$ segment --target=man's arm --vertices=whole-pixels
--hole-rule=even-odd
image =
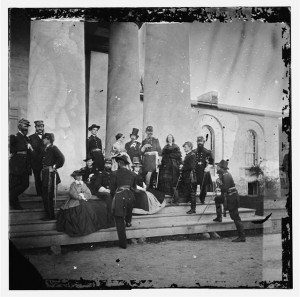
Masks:
[[[60,168],[64,165],[65,159],[65,158],[61,151],[55,146],[53,148],[54,155],[56,160],[55,159],[55,164],[54,164],[56,169]]]

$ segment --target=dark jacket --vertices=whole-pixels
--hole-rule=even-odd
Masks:
[[[125,144],[125,148],[127,152],[127,153],[130,157],[130,158],[133,163],[133,157],[138,157],[140,163],[141,161],[141,153],[142,155],[140,148],[141,150],[141,143],[137,141],[130,141]]]
[[[100,172],[96,176],[93,183],[91,185],[90,189],[93,195],[96,195],[101,187],[103,187],[107,189],[109,189],[110,185],[110,178],[111,172],[109,172],[105,170],[104,170]]]
[[[113,198],[112,207],[113,212],[114,216],[124,216],[128,215],[128,209],[131,208],[127,206],[131,205],[132,206],[135,200],[134,195],[131,189],[135,190],[136,188],[136,174],[129,170],[125,168],[121,168],[111,173],[110,186],[111,194]],[[120,190],[121,186],[126,186],[130,187],[130,189]]]
[[[191,182],[190,175],[191,171],[194,170],[195,170],[196,162],[196,156],[194,152],[192,151],[193,152],[189,152],[185,157],[184,162],[183,160],[182,174],[182,178],[184,183],[189,183]]]
[[[46,148],[45,147],[45,151],[43,159],[43,167],[48,166],[52,166],[56,165],[56,169],[60,168],[64,165],[65,159],[64,155],[62,153],[55,145],[52,144]],[[47,170],[46,168],[43,172],[42,177],[43,187],[47,186],[48,184],[49,179],[49,175]],[[56,184],[60,183],[60,178],[58,172],[57,175]]]
[[[40,171],[42,168],[42,162],[44,150],[44,146],[43,141],[38,135],[39,134],[35,133],[31,135],[30,134],[29,139],[31,144],[34,150],[34,151],[31,152],[31,166],[34,171]]]
[[[15,135],[10,135],[10,152],[12,155],[9,162],[9,166],[10,174],[19,175],[21,175],[25,173],[31,174],[30,157],[30,151],[27,146],[29,142],[29,138],[28,137],[23,135],[23,134],[19,132]]]
[[[83,175],[82,174],[82,179],[86,184],[88,180],[90,175],[93,174],[95,175],[91,178],[97,177],[95,176],[99,174],[99,171],[97,167],[93,165],[90,169],[87,165],[79,170],[81,171]]]
[[[153,146],[150,148],[146,148],[145,152],[143,154],[147,152],[157,151],[159,156],[163,155],[162,154],[162,152],[160,144],[158,139],[157,138],[151,137],[152,138],[147,138],[142,141],[142,147],[146,144],[150,144]]]
[[[91,153],[93,149],[100,149],[102,153],[102,144],[101,139],[96,136],[90,135],[92,136],[88,137],[87,142],[87,150],[90,154]]]
[[[220,187],[221,193],[221,197],[224,202],[224,200],[225,196],[227,199],[227,209],[230,210],[237,209],[239,206],[239,196],[237,191],[235,187],[235,183],[234,182],[231,174],[226,170],[223,172],[218,174],[221,182]]]
[[[213,165],[214,161],[213,155],[212,152],[204,147],[200,148],[196,148],[195,150],[192,151],[195,153],[196,157],[196,171],[204,171],[204,170],[208,163],[209,164]]]

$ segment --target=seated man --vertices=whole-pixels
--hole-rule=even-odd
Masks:
[[[89,187],[91,191],[92,194],[105,201],[107,206],[108,220],[109,222],[113,221],[111,210],[112,200],[109,187],[110,185],[110,179],[112,163],[111,159],[105,159],[105,165],[104,170],[100,172],[94,176],[93,177]]]

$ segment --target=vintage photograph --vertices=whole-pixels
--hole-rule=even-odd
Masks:
[[[9,290],[185,288],[272,288],[293,289],[291,180],[291,7],[276,7],[60,8],[8,8],[8,111],[9,195]]]

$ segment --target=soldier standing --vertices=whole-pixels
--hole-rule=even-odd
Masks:
[[[130,135],[131,141],[126,143],[125,146],[128,156],[129,155],[132,162],[134,157],[138,158],[139,162],[141,162],[141,150],[140,152],[141,147],[141,143],[137,141],[139,129],[135,128],[133,128],[133,130],[131,134]]]
[[[94,159],[94,163],[97,168],[101,171],[104,169],[104,158],[102,150],[102,144],[101,139],[97,137],[98,130],[100,129],[100,126],[93,124],[88,129],[91,133],[90,137],[87,140],[87,152],[91,155],[92,155]]]
[[[183,147],[186,154],[183,164],[179,165],[182,172],[182,180],[187,191],[188,197],[190,198],[191,202],[191,208],[187,213],[187,214],[191,214],[196,213],[196,189],[197,185],[196,182],[195,177],[192,176],[194,173],[196,161],[196,157],[192,149],[193,145],[189,141],[184,143]]]
[[[31,167],[33,171],[37,196],[41,196],[42,194],[42,181],[41,177],[42,165],[42,161],[44,149],[44,145],[43,142],[42,137],[44,133],[44,124],[42,120],[38,120],[34,122],[36,131],[35,133],[29,136],[29,139],[32,146],[34,150],[31,153]]]
[[[246,242],[244,228],[238,211],[239,205],[239,196],[233,180],[232,175],[228,171],[228,163],[224,160],[222,160],[218,163],[216,163],[217,167],[217,173],[219,176],[219,185],[221,192],[221,196],[216,198],[215,202],[217,215],[217,217],[213,220],[217,222],[222,222],[222,212],[221,203],[224,203],[224,208],[229,210],[230,217],[234,222],[238,232],[238,238],[234,239],[233,242]]]
[[[206,195],[207,193],[207,185],[212,184],[212,182],[209,170],[210,169],[206,166],[209,164],[213,165],[214,160],[211,151],[206,149],[204,146],[205,140],[203,136],[199,136],[198,138],[197,136],[197,148],[193,151],[196,155],[196,167],[197,185],[200,185],[200,194],[199,198],[201,203],[204,204]]]
[[[27,120],[22,118],[18,123],[18,127],[19,131],[16,135],[10,135],[10,152],[11,156],[9,162],[9,190],[10,206],[14,209],[18,210],[22,210],[22,207],[20,205],[18,196],[24,192],[28,188],[29,184],[29,175],[31,175],[30,158],[30,152],[34,150],[31,145],[27,136],[29,124],[31,123]]]
[[[55,193],[55,189],[57,185],[61,182],[57,169],[61,168],[65,161],[64,155],[62,153],[54,144],[53,146],[54,138],[54,133],[45,133],[43,136],[43,140],[45,148],[45,153],[43,158],[42,181],[42,196],[44,207],[46,213],[46,217],[41,220],[51,220],[55,219],[53,200]],[[56,183],[55,180],[55,175],[56,177]]]
[[[153,137],[153,126],[148,126],[147,125],[146,130],[147,137],[142,141],[142,145],[141,152],[143,156],[143,172],[145,176],[146,174],[145,181],[147,187],[152,188],[152,184],[154,183],[150,182],[155,178],[155,174],[153,173],[157,173],[157,169],[159,164],[160,164],[160,160],[159,157],[161,157],[162,153],[161,147],[158,139]]]
[[[127,240],[125,226],[126,221],[126,227],[130,227],[132,218],[132,211],[134,203],[135,198],[133,193],[130,189],[136,189],[136,174],[125,167],[130,164],[126,155],[121,155],[114,157],[118,163],[119,169],[111,173],[110,186],[111,195],[113,198],[112,206],[112,210],[115,220],[119,241],[119,247],[126,249],[127,247]]]

